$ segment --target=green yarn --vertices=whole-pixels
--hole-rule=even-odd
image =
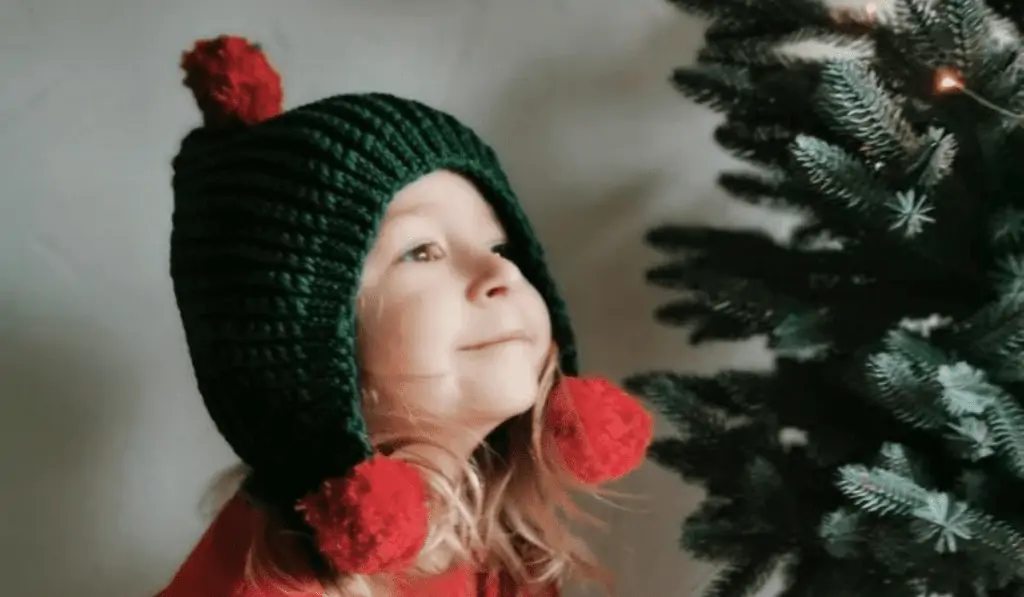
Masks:
[[[560,348],[560,366],[568,375],[577,373],[576,347],[566,308],[547,269],[543,251],[492,149],[467,127],[448,114],[411,100],[381,93],[336,95],[292,110],[255,125],[223,131],[196,129],[185,138],[174,162],[173,186],[175,201],[171,239],[171,275],[199,390],[213,421],[237,455],[252,468],[263,499],[290,502],[315,488],[323,479],[342,474],[372,453],[362,412],[356,349],[355,299],[364,260],[371,249],[389,201],[402,189],[424,175],[447,168],[471,179],[492,206],[509,235],[512,259],[545,299],[551,314],[553,335]]]

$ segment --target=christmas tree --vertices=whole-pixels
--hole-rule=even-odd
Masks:
[[[659,370],[632,376],[626,385],[657,407],[679,430],[679,436],[657,440],[651,458],[707,491],[705,500],[683,523],[682,546],[697,557],[722,564],[706,597],[751,595],[778,571],[787,597],[1024,596],[1024,118],[1023,2],[970,0],[895,0],[839,9],[809,0],[674,0],[680,8],[710,20],[695,65],[675,71],[673,81],[684,95],[723,114],[714,140],[746,164],[719,177],[720,186],[734,198],[805,216],[784,243],[760,231],[666,225],[650,231],[646,240],[666,258],[647,274],[651,284],[680,291],[678,298],[658,309],[661,322],[690,328],[692,343],[765,337],[775,354],[770,372],[727,370],[708,377]],[[837,49],[824,57],[807,50],[824,44]]]

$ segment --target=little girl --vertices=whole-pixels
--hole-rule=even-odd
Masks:
[[[204,125],[187,135],[173,164],[174,208],[170,270],[199,390],[216,426],[244,464],[241,483],[160,597],[328,596],[337,597],[549,597],[571,576],[590,580],[601,575],[562,519],[576,513],[571,496],[626,474],[642,462],[652,431],[652,418],[638,403],[605,380],[579,377],[572,329],[537,240],[491,148],[453,117],[411,100],[380,93],[337,95],[283,113],[280,79],[258,47],[242,38],[225,36],[198,42],[183,58],[184,77],[204,116]]]

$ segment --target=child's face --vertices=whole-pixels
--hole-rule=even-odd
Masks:
[[[537,399],[540,375],[552,342],[549,315],[541,295],[501,253],[505,240],[504,231],[487,203],[468,179],[444,170],[423,177],[398,193],[387,211],[378,238],[366,262],[359,297],[359,351],[364,380],[375,399],[364,405],[372,432],[403,433],[464,429],[470,434],[485,434],[507,419],[530,409]]]

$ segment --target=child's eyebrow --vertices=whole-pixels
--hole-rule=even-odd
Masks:
[[[406,196],[404,201],[391,203],[388,207],[385,213],[385,219],[401,217],[407,214],[422,213],[429,210],[431,204],[420,196],[414,195]]]
[[[424,210],[405,210],[392,214],[385,218],[378,233],[378,243],[383,237],[393,235],[395,230],[401,230],[418,221],[427,221],[428,219],[422,212]]]

